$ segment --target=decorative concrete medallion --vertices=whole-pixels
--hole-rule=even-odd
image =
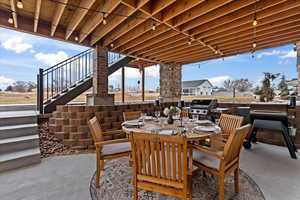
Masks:
[[[100,184],[100,188],[95,188],[95,173],[93,176],[90,183],[90,192],[92,200],[131,200],[131,196],[132,190],[131,181],[132,169],[129,165],[128,158],[121,158],[119,159],[105,161],[105,167],[101,174]],[[261,191],[255,182],[244,172],[240,169],[240,193],[235,195],[234,188],[234,181],[233,176],[228,176],[225,180],[225,200],[265,200],[263,193]],[[216,179],[210,175],[205,176],[200,172],[195,174],[193,178],[193,200],[217,200]],[[139,194],[139,200],[177,200],[177,198],[172,197],[157,193],[149,192],[140,189]]]

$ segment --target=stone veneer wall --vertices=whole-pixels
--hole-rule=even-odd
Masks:
[[[297,42],[296,45],[296,50],[297,56],[296,67],[298,74],[298,84],[300,84],[300,42]],[[300,98],[300,85],[298,85],[298,98]]]
[[[182,83],[181,78],[182,80],[182,72],[181,70],[182,68],[180,64],[172,63],[168,64],[160,64],[160,97],[163,102],[178,102],[181,98],[181,93]]]
[[[87,124],[88,120],[96,115],[104,131],[115,130],[121,129],[121,124],[123,121],[123,112],[128,111],[141,111],[152,115],[155,110],[161,110],[166,107],[172,105],[177,105],[177,103],[162,103],[161,106],[157,107],[153,104],[148,103],[148,104],[115,105],[113,106],[95,106],[75,105],[57,106],[57,110],[53,112],[49,120],[49,129],[50,133],[54,135],[64,143],[65,145],[70,146],[74,149],[90,149],[94,148],[92,138]],[[125,137],[124,133],[119,135],[109,136],[105,136],[105,140],[116,139]]]

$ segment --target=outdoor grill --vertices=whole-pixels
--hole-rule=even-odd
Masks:
[[[198,116],[198,118],[208,117],[211,113],[212,110],[217,107],[217,99],[195,99],[194,101],[193,99],[190,105],[190,108],[189,113],[192,117],[194,115]]]
[[[253,125],[244,143],[244,147],[248,149],[251,148],[251,142],[256,144],[257,140],[256,135],[258,129],[266,129],[281,132],[285,141],[287,147],[292,158],[296,159],[297,157],[295,153],[297,151],[293,140],[289,133],[288,128],[288,115],[287,108],[288,106],[286,104],[286,110],[275,111],[273,110],[259,110],[255,109],[255,104],[250,111],[250,120]]]

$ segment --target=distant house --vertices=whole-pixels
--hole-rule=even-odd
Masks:
[[[182,95],[185,96],[211,96],[213,91],[213,85],[206,79],[202,80],[186,81],[184,81],[182,83]]]

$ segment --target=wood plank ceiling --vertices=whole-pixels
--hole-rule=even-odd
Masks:
[[[88,46],[93,46],[98,42],[112,51],[137,58],[132,64],[141,64],[148,65],[156,63],[162,63],[175,62],[184,64],[218,58],[296,42],[300,40],[300,0],[22,0],[23,8],[17,6],[18,0],[0,0],[0,27],[12,29]],[[255,20],[256,26],[252,25]]]

